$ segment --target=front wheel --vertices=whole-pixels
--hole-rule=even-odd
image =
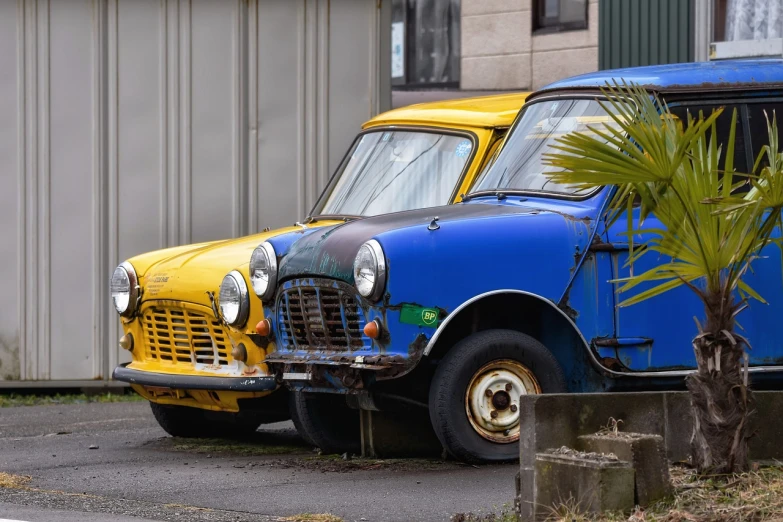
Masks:
[[[166,405],[150,402],[151,409],[155,418],[161,427],[170,435],[177,437],[193,438],[224,437],[241,437],[248,436],[255,432],[262,422],[262,418],[254,414],[222,412],[208,412],[204,409],[182,406]]]
[[[430,418],[439,440],[454,457],[469,462],[496,462],[514,460],[519,457],[519,398],[528,394],[565,392],[566,388],[565,376],[557,361],[545,346],[530,336],[511,330],[487,330],[475,334],[457,343],[439,364],[431,384],[429,395]]]
[[[359,411],[349,408],[344,396],[326,393],[320,394],[301,392],[292,392],[292,418],[299,433],[306,441],[318,447],[324,454],[337,453],[347,453],[358,454],[361,450]]]

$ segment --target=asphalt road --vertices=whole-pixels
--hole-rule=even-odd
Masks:
[[[319,456],[302,442],[289,422],[263,426],[252,440],[243,443],[171,438],[157,426],[145,402],[0,408],[0,469],[14,485],[5,487],[0,473],[0,519],[29,521],[122,522],[145,520],[178,521],[273,521],[305,513],[331,513],[349,521],[448,521],[453,514],[499,512],[513,500],[515,465],[502,465],[474,467],[452,462],[419,459],[382,461]]]

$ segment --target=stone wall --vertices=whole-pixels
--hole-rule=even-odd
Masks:
[[[533,14],[531,4],[533,0],[462,0],[461,6],[461,79],[460,84],[462,89],[492,90],[536,89],[561,78],[598,70],[598,0],[589,0],[588,13],[588,29],[541,34],[534,34],[532,30]]]

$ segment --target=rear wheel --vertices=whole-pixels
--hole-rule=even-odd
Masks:
[[[515,460],[519,457],[519,398],[528,394],[565,392],[566,388],[564,375],[557,361],[545,346],[530,336],[511,330],[489,330],[477,333],[457,343],[439,364],[431,384],[429,396],[430,417],[437,436],[446,449],[458,459],[470,462]]]
[[[255,432],[264,419],[260,416],[251,413],[213,412],[208,412],[202,409],[183,406],[166,405],[150,402],[153,414],[160,426],[171,436],[192,438],[223,437],[241,437],[250,435]]]
[[[304,439],[321,449],[323,453],[349,453],[358,454],[361,450],[359,416],[359,411],[349,408],[343,396],[334,394],[315,394],[300,392],[292,392],[292,418],[297,429]]]

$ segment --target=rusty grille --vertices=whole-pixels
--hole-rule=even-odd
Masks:
[[[145,336],[147,358],[177,365],[190,365],[194,363],[217,365],[228,365],[229,343],[220,324],[207,314],[185,309],[157,308],[150,308],[143,313],[142,319]]]
[[[372,347],[363,335],[363,331],[366,321],[362,310],[353,294],[335,287],[307,286],[297,286],[283,291],[278,303],[278,319],[281,347],[305,350],[355,351]]]

